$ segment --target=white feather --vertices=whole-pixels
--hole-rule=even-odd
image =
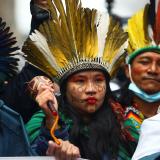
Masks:
[[[109,15],[110,14],[106,13],[101,14],[97,12],[96,25],[98,25],[97,29],[98,41],[98,57],[102,57],[104,49],[106,36],[108,31],[109,23]]]
[[[157,13],[159,0],[155,0],[155,13]]]
[[[52,67],[56,69],[58,71],[60,70],[59,66],[58,66],[56,61],[53,55],[50,50],[48,45],[47,42],[46,38],[38,31],[36,29],[34,34],[33,32],[32,35],[29,36],[31,40],[32,40],[35,45],[46,58]]]
[[[119,48],[118,53],[113,59],[113,60],[110,65],[108,71],[110,72],[112,69],[117,60],[124,54],[126,47],[127,49],[128,44],[128,40],[126,41],[125,41],[123,45]]]
[[[153,38],[153,30],[151,25],[148,25],[148,34],[151,40],[151,44],[155,46],[156,44]]]

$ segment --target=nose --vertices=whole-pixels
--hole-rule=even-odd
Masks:
[[[93,82],[89,81],[87,84],[86,91],[87,94],[91,94],[92,95],[96,93],[96,87]]]
[[[152,63],[149,67],[148,69],[148,73],[154,73],[154,74],[158,73],[158,68],[156,63]]]

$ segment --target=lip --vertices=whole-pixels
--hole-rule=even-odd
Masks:
[[[88,104],[92,104],[92,105],[96,104],[97,100],[95,97],[88,97],[86,100],[86,101]]]
[[[148,77],[149,78],[144,78],[144,80],[153,81],[160,82],[160,79]]]

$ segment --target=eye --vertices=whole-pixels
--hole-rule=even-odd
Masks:
[[[99,82],[104,81],[100,78],[97,78],[96,81],[97,82]]]
[[[106,79],[103,77],[98,77],[94,79],[96,80],[95,81],[99,83],[104,81]]]
[[[83,79],[77,79],[76,78],[75,83],[80,84],[84,83],[85,80]]]
[[[143,65],[146,65],[150,63],[150,61],[146,60],[141,60],[137,62],[141,64]]]

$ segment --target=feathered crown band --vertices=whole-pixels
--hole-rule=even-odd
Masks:
[[[127,33],[124,33],[119,24],[120,23],[115,22],[107,13],[100,14],[96,9],[82,8],[80,0],[65,0],[65,4],[60,0],[48,0],[49,7],[50,13],[50,19],[41,25],[38,32],[37,30],[28,38],[23,47],[23,51],[27,54],[27,58],[30,62],[49,74],[50,76],[55,77],[59,79],[63,79],[68,76],[72,73],[82,70],[87,69],[92,69],[94,65],[98,68],[102,68],[112,74],[116,67],[115,63],[119,64],[118,63],[120,58],[124,52],[124,48],[126,48]]]

